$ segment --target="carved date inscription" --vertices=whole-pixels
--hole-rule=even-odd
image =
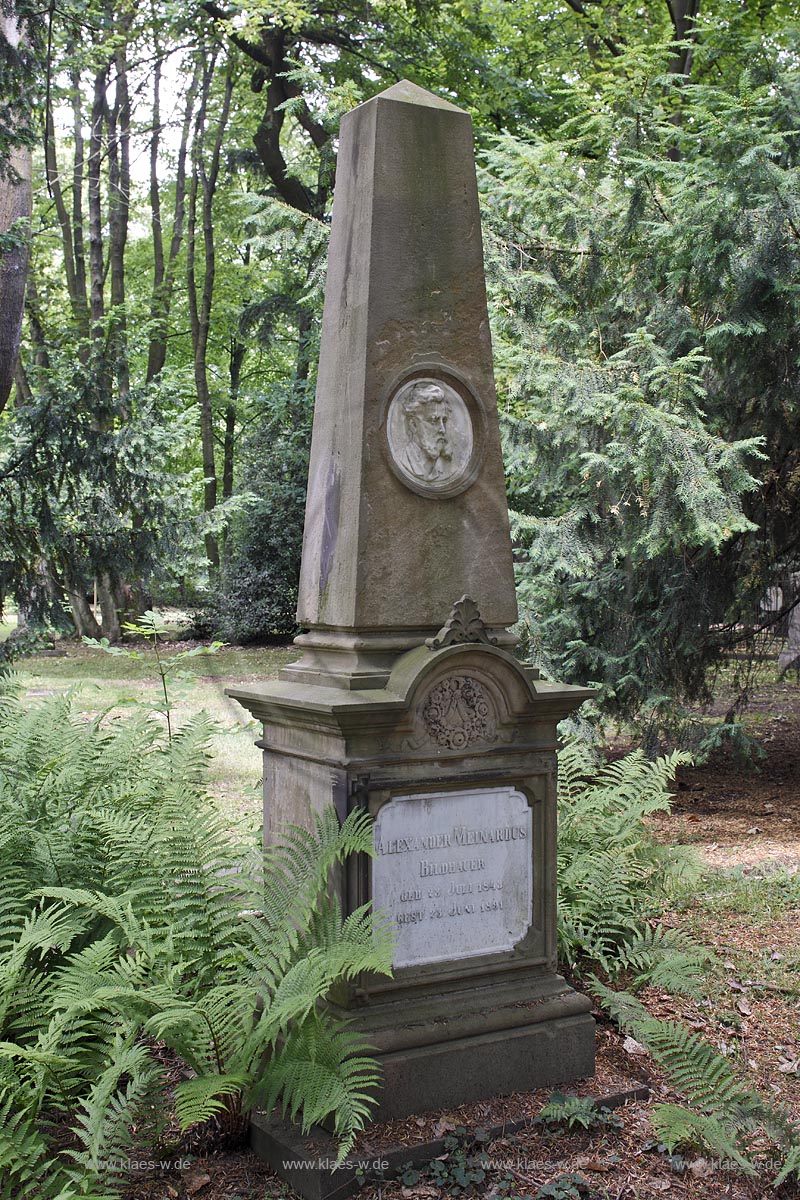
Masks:
[[[509,786],[411,796],[397,796],[383,806],[376,818],[373,869],[373,903],[392,917],[396,932],[395,967],[447,961],[511,950],[529,930],[532,918],[532,813],[524,796]]]

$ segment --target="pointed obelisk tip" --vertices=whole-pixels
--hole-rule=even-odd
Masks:
[[[389,100],[421,106],[444,109],[460,113],[465,111],[447,100],[427,90],[408,80],[403,79],[377,95],[373,100]]]

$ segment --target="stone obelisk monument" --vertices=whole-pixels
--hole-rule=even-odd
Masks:
[[[309,631],[295,640],[304,653],[276,682],[231,691],[263,724],[265,837],[272,842],[287,823],[308,823],[308,813],[334,803],[342,816],[359,804],[374,814],[376,858],[350,865],[340,884],[346,911],[370,899],[393,918],[397,936],[394,979],[363,978],[337,1001],[376,1049],[385,1074],[375,1119],[384,1119],[592,1074],[595,1030],[588,1003],[556,973],[556,724],[592,692],[544,681],[514,658],[511,626],[517,618],[511,546],[499,438],[470,117],[465,112],[405,81],[351,111],[342,123],[314,423],[298,618]]]
[[[298,619],[312,631],[300,640],[307,653],[295,676],[357,687],[384,685],[397,656],[435,633],[463,592],[478,600],[484,622],[501,632],[518,619],[496,409],[470,116],[404,81],[349,114],[342,124],[311,459]]]

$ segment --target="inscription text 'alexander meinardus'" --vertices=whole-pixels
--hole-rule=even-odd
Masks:
[[[376,853],[380,855],[413,852],[412,851],[441,849],[455,846],[459,847],[510,841],[523,840],[527,838],[527,829],[522,825],[490,829],[469,829],[464,826],[457,827],[450,833],[440,833],[397,838],[379,842],[376,846]]]

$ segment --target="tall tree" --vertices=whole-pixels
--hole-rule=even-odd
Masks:
[[[452,95],[474,111],[480,127],[517,129],[535,116],[537,93],[530,81],[530,69],[542,44],[532,19],[520,24],[492,4],[441,5],[438,0],[419,0],[410,6],[403,0],[388,0],[380,5],[348,0],[334,9],[323,3],[238,6],[229,10],[212,0],[204,0],[203,7],[235,47],[253,64],[251,88],[262,100],[262,112],[252,139],[275,194],[296,210],[321,218],[328,210],[335,174],[335,136],[341,111],[405,76]],[[297,166],[298,137],[302,149],[302,168]],[[518,60],[509,70],[509,55]]]
[[[200,415],[201,448],[204,477],[204,510],[212,514],[218,502],[218,482],[215,451],[214,418],[208,368],[208,350],[216,272],[216,252],[213,213],[214,199],[218,186],[222,146],[229,118],[234,79],[234,62],[228,62],[219,111],[213,118],[209,111],[219,47],[215,45],[205,53],[191,161],[187,239],[187,281],[193,352],[194,380]],[[217,538],[211,531],[205,534],[206,553],[212,572],[219,568],[220,559]],[[197,245],[200,238],[202,247],[202,284],[198,282],[197,261]]]
[[[153,246],[153,281],[151,311],[151,327],[145,383],[149,384],[159,376],[167,360],[168,323],[184,233],[186,194],[186,164],[195,103],[203,67],[201,55],[195,55],[189,87],[186,92],[176,166],[171,234],[167,251],[164,242],[164,212],[162,202],[160,175],[163,165],[161,158],[161,81],[166,52],[162,49],[156,19],[153,23],[155,59],[153,75],[152,132],[150,140],[150,205]]]
[[[66,597],[77,632],[118,638],[121,614],[142,574],[152,567],[155,538],[164,531],[164,500],[172,489],[159,462],[147,459],[149,452],[164,457],[165,433],[153,420],[158,393],[150,388],[166,361],[167,321],[183,235],[187,133],[179,150],[169,251],[154,251],[153,289],[148,302],[151,318],[131,325],[130,314],[148,303],[142,280],[131,277],[129,261],[133,185],[131,163],[133,140],[144,136],[134,122],[133,97],[141,93],[143,60],[150,57],[147,23],[131,3],[111,4],[109,0],[82,14],[67,9],[63,28],[51,30],[50,88],[44,123],[44,166],[51,207],[38,210],[37,274],[28,296],[29,349],[20,371],[20,408],[6,425],[8,456],[0,443],[0,499],[4,517],[0,556],[10,563],[19,603],[46,616]],[[159,70],[169,55],[181,52],[177,30],[168,31],[159,5],[164,51],[157,47]],[[190,125],[197,85],[188,84],[183,127]],[[158,187],[152,190],[153,220],[161,221]],[[71,109],[72,141],[64,135],[65,110]],[[138,119],[155,141],[149,113]],[[87,598],[93,591],[99,605],[99,622]],[[134,462],[128,448],[139,439],[140,455]],[[199,53],[190,54],[191,71],[199,70]],[[151,339],[143,360],[143,337]]]
[[[697,21],[692,79],[662,70],[673,54],[673,44],[632,44],[593,76],[584,93],[585,115],[538,139],[501,138],[489,154],[486,196],[494,236],[495,310],[507,412],[512,496],[520,545],[530,550],[521,592],[535,649],[561,676],[596,680],[607,708],[649,721],[655,737],[680,718],[680,704],[709,698],[709,670],[752,631],[763,589],[800,566],[800,496],[796,484],[800,394],[787,364],[798,357],[800,250],[796,193],[800,83],[792,55],[774,52],[780,28],[762,36],[730,7],[726,27]]]
[[[35,62],[29,49],[30,37],[28,6],[24,3],[4,6],[0,13],[0,67],[4,81],[4,99],[0,105],[0,268],[0,413],[4,408],[11,394],[18,356],[28,267],[29,239],[29,224],[32,208],[31,177],[32,173],[30,113],[31,103],[29,90],[35,70]]]

